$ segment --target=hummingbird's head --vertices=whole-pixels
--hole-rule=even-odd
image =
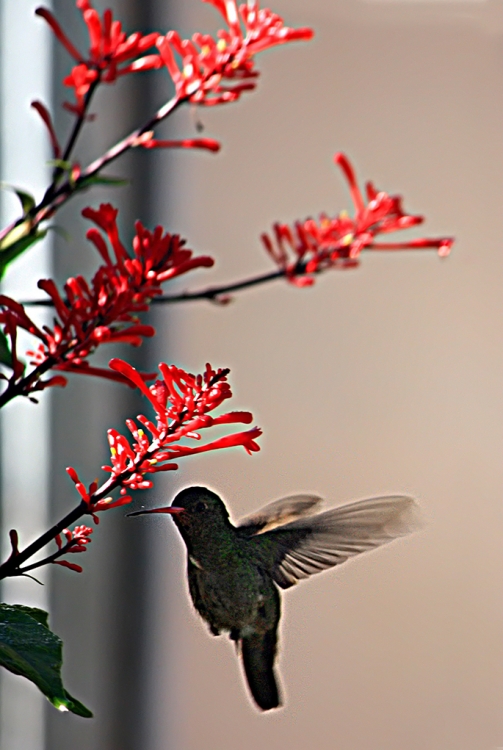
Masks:
[[[178,527],[185,530],[195,529],[204,526],[211,526],[215,524],[227,524],[229,515],[225,505],[218,495],[204,487],[189,487],[179,492],[175,497],[171,506],[136,511],[128,514],[128,516],[134,516],[155,513],[162,513],[172,515],[175,522]]]

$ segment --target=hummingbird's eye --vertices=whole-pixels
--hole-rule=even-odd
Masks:
[[[207,510],[207,505],[205,502],[201,501],[200,501],[196,504],[195,508],[195,512],[199,513],[203,512]]]

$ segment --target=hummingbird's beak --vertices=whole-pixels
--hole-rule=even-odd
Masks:
[[[165,507],[149,509],[141,510],[133,512],[127,514],[128,517],[137,516],[146,514],[157,513],[175,515],[177,515],[184,512],[186,510],[184,508],[173,506]]]

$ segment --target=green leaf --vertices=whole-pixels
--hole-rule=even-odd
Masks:
[[[83,190],[93,185],[118,186],[123,186],[128,185],[130,181],[127,179],[118,177],[103,175],[93,175],[83,179],[78,183],[78,191]]]
[[[58,710],[69,711],[86,718],[92,717],[92,713],[84,705],[74,698],[64,689],[61,678],[62,654],[62,640],[48,629],[48,615],[44,610],[18,605],[10,605],[1,603],[0,608],[0,664],[15,674],[23,676],[32,681]]]
[[[46,162],[48,166],[52,166],[67,172],[71,171],[73,165],[70,161],[66,161],[61,159],[51,159]]]
[[[47,233],[47,229],[41,230],[40,229],[34,230],[30,228],[30,223],[26,221],[14,228],[3,240],[0,244],[0,279],[7,267],[13,260],[32,245],[44,238]]]
[[[6,335],[0,329],[0,363],[7,366],[12,369],[12,354],[9,347],[9,343]]]
[[[38,622],[42,624],[45,628],[49,629],[48,620],[48,613],[43,610],[36,608],[30,607],[23,605],[6,605],[0,603],[0,613],[3,607],[9,607],[13,608],[15,607],[18,611],[26,613]],[[1,619],[1,613],[0,616]]]
[[[35,205],[35,201],[34,197],[30,194],[26,192],[19,189],[14,189],[14,191],[20,201],[24,214],[27,214]]]
[[[20,201],[22,208],[24,214],[26,215],[36,204],[35,197],[25,191],[21,189],[5,183],[2,183],[1,187],[15,193]]]

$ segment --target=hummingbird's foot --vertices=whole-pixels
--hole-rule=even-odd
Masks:
[[[214,626],[210,624],[209,626],[211,634],[214,636],[219,636],[221,631]]]

